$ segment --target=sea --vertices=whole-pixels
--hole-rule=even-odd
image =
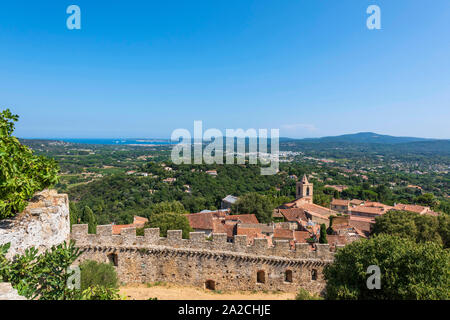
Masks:
[[[90,138],[92,139],[86,138],[61,138],[56,140],[68,142],[72,143],[89,144],[117,145],[166,145],[175,144],[179,143],[166,139],[106,139]]]

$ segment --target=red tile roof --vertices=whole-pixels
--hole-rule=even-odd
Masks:
[[[430,210],[429,207],[422,206],[418,205],[400,204],[397,204],[394,208],[395,210],[399,210],[413,212],[417,213],[422,214]]]
[[[287,221],[297,221],[300,219],[306,221],[308,220],[305,214],[303,209],[299,208],[293,208],[289,209],[278,209],[280,213],[284,216]]]
[[[128,224],[126,225],[112,225],[112,234],[114,235],[118,235],[120,234],[122,229],[131,227],[135,227],[136,226],[132,224]]]
[[[288,229],[284,229],[276,228],[275,230],[274,228],[273,238],[286,239],[294,239],[293,231]]]
[[[259,223],[255,215],[256,214],[243,214],[239,215],[231,215],[225,216],[225,220],[230,220],[239,221],[243,223],[248,223],[257,224]]]
[[[349,200],[333,199],[331,203],[331,205],[340,206],[348,206],[350,202]]]
[[[380,215],[385,213],[387,211],[383,208],[375,207],[358,206],[356,207],[350,208],[351,213],[363,213],[373,215]]]
[[[210,213],[197,213],[193,214],[190,214],[186,215],[189,221],[190,226],[194,229],[207,230],[213,230],[213,215]]]
[[[295,242],[302,243],[307,243],[306,239],[310,238],[311,237],[309,232],[307,231],[294,231],[293,234],[294,234],[294,238]]]

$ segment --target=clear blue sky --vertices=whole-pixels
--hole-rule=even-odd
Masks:
[[[175,128],[192,129],[194,120],[202,120],[205,128],[280,128],[282,137],[313,137],[367,131],[393,135],[450,138],[450,0],[322,0],[268,1],[264,0],[124,1],[14,1],[2,2],[0,9],[0,108],[8,107],[21,116],[15,134],[20,137],[75,138],[159,137],[167,139]],[[371,4],[380,5],[382,15],[382,30],[367,30],[366,25],[366,8]],[[82,30],[66,29],[66,9],[72,3],[81,7]]]

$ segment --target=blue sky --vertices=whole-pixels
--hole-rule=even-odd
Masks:
[[[396,135],[441,138],[450,138],[450,2],[446,0],[371,0],[320,0],[270,1],[262,0],[134,1],[16,1],[2,2],[0,13],[0,108],[8,107],[21,116],[15,134],[20,137],[65,138],[169,137],[174,128],[186,128],[192,132],[193,120],[202,120],[204,128],[280,128],[280,136],[299,137],[313,137],[367,131]],[[82,30],[66,29],[66,8],[72,3],[81,7]],[[380,5],[382,30],[367,30],[366,25],[366,9],[371,4]]]

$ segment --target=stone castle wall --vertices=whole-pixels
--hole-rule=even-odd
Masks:
[[[0,221],[0,244],[10,243],[11,245],[6,257],[10,259],[16,254],[23,254],[25,250],[31,247],[35,247],[42,252],[69,239],[70,235],[69,201],[67,194],[59,194],[54,190],[45,190],[36,194],[30,202],[24,211],[12,218],[6,219]]]
[[[252,245],[247,245],[246,236],[236,235],[233,243],[227,242],[227,234],[213,234],[212,240],[206,240],[204,232],[190,232],[190,239],[182,239],[182,230],[169,230],[166,238],[161,238],[159,229],[145,229],[145,236],[136,236],[135,228],[122,229],[120,235],[112,235],[112,225],[97,226],[97,234],[88,234],[88,225],[73,225],[71,237],[83,251],[77,263],[87,260],[95,260],[101,262],[111,262],[115,264],[120,282],[128,283],[146,283],[159,281],[203,287],[207,284],[217,290],[278,290],[288,292],[296,292],[300,286],[314,293],[321,293],[325,286],[322,271],[324,266],[332,262],[334,255],[328,244],[316,244],[316,250],[311,250],[310,244],[296,243],[295,249],[291,249],[287,240],[274,241],[274,246],[269,246],[266,239],[256,239]]]

